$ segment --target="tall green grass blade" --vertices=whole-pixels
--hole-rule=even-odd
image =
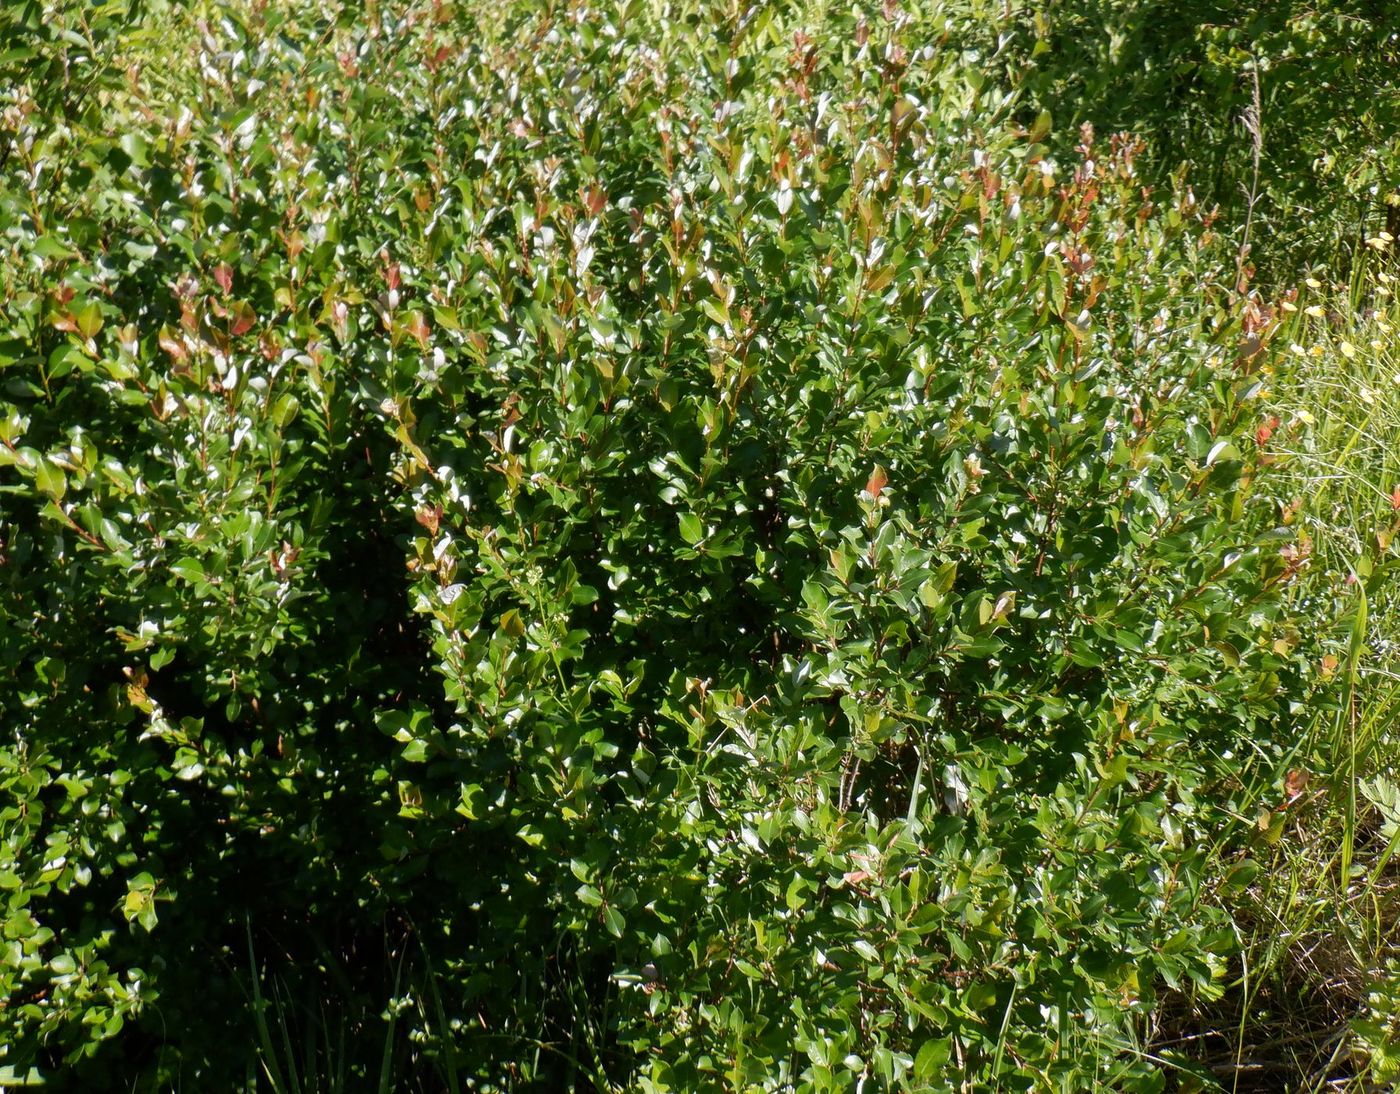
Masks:
[[[442,1064],[446,1074],[448,1094],[460,1094],[460,1082],[457,1070],[451,1027],[446,1014],[438,984],[437,974],[425,944],[420,933],[418,937],[425,964],[425,977],[434,1017],[439,1031],[439,1038],[443,1048]]]
[[[1357,788],[1358,771],[1357,766],[1356,716],[1357,686],[1361,654],[1365,644],[1368,612],[1368,603],[1363,583],[1358,582],[1356,588],[1358,599],[1352,621],[1336,739],[1338,749],[1345,749],[1346,776],[1344,829],[1342,835],[1339,885],[1344,893],[1349,885],[1356,838]]]
[[[395,1050],[395,1038],[398,1016],[398,999],[402,977],[404,956],[401,952],[395,975],[394,987],[388,1010],[388,1027],[386,1032],[377,1088],[380,1094],[390,1094]]]
[[[246,928],[249,964],[253,999],[253,1015],[263,1069],[276,1094],[294,1094],[285,1080],[278,1062],[277,1050],[266,1020],[266,1001],[262,995],[260,987],[260,976],[255,956],[250,922],[246,922]]]
[[[300,1071],[296,1063],[297,1058],[293,1043],[290,1008],[283,1002],[281,989],[274,983],[273,990],[273,1000],[277,1008],[279,1030],[281,1037],[286,1067],[285,1073],[292,1094],[303,1094]],[[314,1060],[307,1074],[315,1076]]]

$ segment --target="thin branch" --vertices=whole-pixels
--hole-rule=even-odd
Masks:
[[[1237,255],[1236,278],[1236,291],[1242,295],[1245,291],[1244,265],[1251,248],[1252,223],[1257,202],[1263,143],[1262,128],[1262,101],[1257,59],[1254,59],[1249,69],[1252,85],[1252,99],[1241,115],[1241,122],[1251,137],[1252,165],[1251,185],[1244,191],[1246,202],[1246,213],[1243,235]]]

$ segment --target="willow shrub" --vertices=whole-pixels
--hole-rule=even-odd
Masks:
[[[121,10],[107,25],[5,14],[35,45],[11,52],[3,188],[3,693],[4,1066],[99,1067],[92,1075],[223,1075],[213,1061],[250,1056],[227,1022],[247,997],[247,937],[287,990],[363,1002],[372,1061],[400,923],[431,958],[431,1009],[391,1005],[408,1037],[395,1062],[489,1085],[610,1081],[652,1090],[889,1087],[1163,1085],[1166,1073],[1140,1042],[1162,991],[1218,993],[1235,943],[1215,897],[1253,876],[1243,849],[1261,796],[1275,793],[1309,685],[1310,628],[1285,603],[1304,556],[1272,494],[1256,399],[1274,316],[1229,291],[1234,264],[1189,196],[1143,188],[1133,138],[1080,133],[1074,158],[1047,159],[1048,118],[1027,131],[1007,121],[1014,102],[946,39],[961,30],[952,13],[616,3],[586,9],[521,3],[477,19],[471,6],[380,5],[362,12]]]

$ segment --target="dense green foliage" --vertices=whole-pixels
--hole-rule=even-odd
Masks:
[[[298,1088],[298,1072],[343,1088],[928,1089],[1144,1089],[1215,1082],[1210,1060],[1154,1041],[1165,1007],[1218,1000],[1237,982],[1243,935],[1233,909],[1283,831],[1278,799],[1319,720],[1347,722],[1328,627],[1356,598],[1304,586],[1308,553],[1283,446],[1307,436],[1306,420],[1277,421],[1268,388],[1301,319],[1239,286],[1244,214],[1222,221],[1165,150],[1087,124],[1116,85],[1061,44],[1083,18],[1140,30],[1133,4],[1056,13],[957,5],[550,4],[194,5],[112,1],[48,14],[26,2],[0,12],[5,147],[0,148],[0,787],[0,1073],[96,1087]],[[1295,22],[1241,32],[1306,66],[1311,32]],[[1207,52],[1227,85],[1212,132],[1227,133],[1240,91],[1229,52]],[[1215,33],[1171,38],[1170,50],[1224,49]],[[1016,25],[1001,53],[978,47],[999,18]],[[1386,29],[1380,16],[1335,24],[1358,40]],[[1146,89],[1168,120],[1193,100]]]
[[[1230,209],[1237,228],[1252,219],[1252,257],[1265,273],[1288,276],[1301,262],[1340,269],[1360,255],[1367,234],[1383,227],[1400,236],[1400,208],[1392,198],[1400,184],[1400,154],[1394,139],[1400,128],[1400,86],[1393,78],[1400,60],[1400,9],[1390,0],[1277,0],[1255,5],[1226,0],[1048,0],[1008,5],[996,25],[1009,70],[1031,102],[1111,130],[1129,129],[1148,141],[1163,169],[1189,164],[1191,185],[1201,201]]]

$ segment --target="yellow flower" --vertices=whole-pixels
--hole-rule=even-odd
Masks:
[[[1309,288],[1316,289],[1321,289],[1322,285],[1318,280],[1312,277],[1305,278],[1305,283]]]
[[[1355,347],[1346,340],[1342,340],[1339,345],[1342,354],[1348,359],[1354,359],[1356,352]]]
[[[1306,314],[1313,317],[1322,317],[1325,313],[1323,308],[1319,305],[1314,304],[1305,309]]]

